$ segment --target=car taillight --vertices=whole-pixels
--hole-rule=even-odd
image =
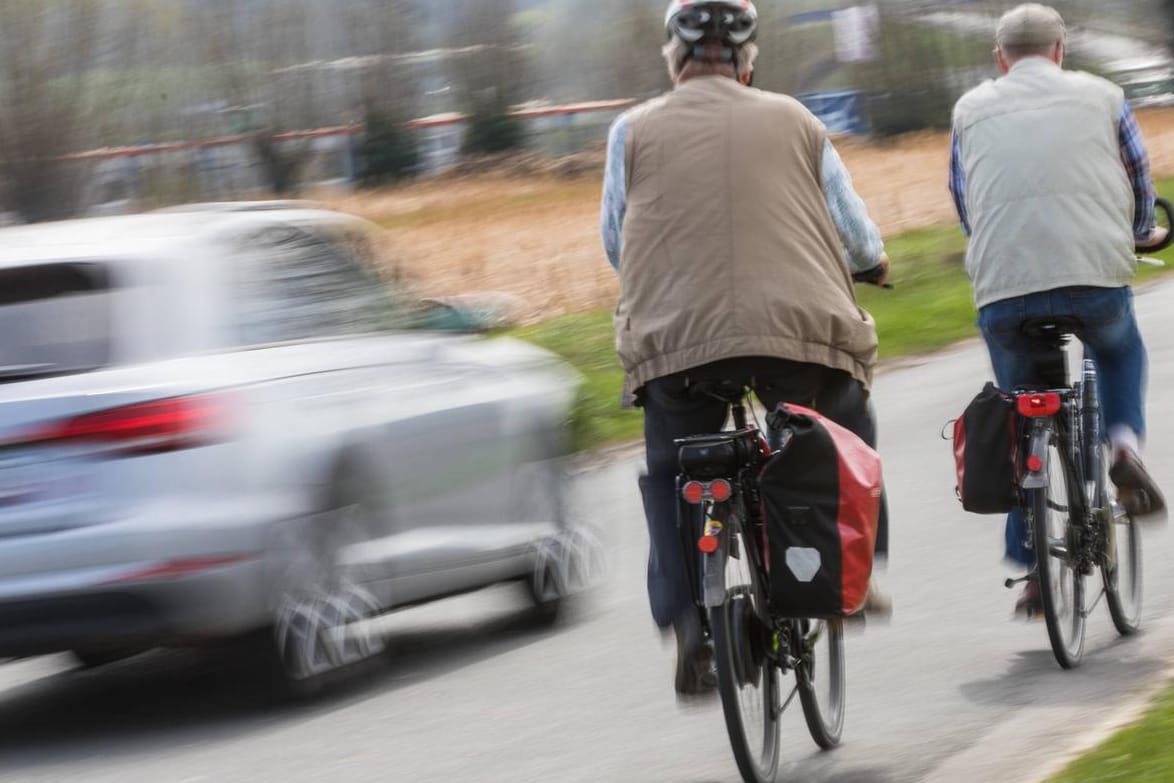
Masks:
[[[1027,417],[1044,417],[1056,415],[1061,409],[1061,398],[1058,393],[1050,392],[1046,393],[1022,394],[1017,397],[1017,409],[1020,415]]]
[[[204,445],[219,440],[222,435],[226,409],[224,398],[215,394],[172,398],[131,405],[87,414],[45,426],[20,439],[21,445],[90,444],[124,454],[145,454],[172,451]]]

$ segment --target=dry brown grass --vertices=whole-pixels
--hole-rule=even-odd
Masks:
[[[528,322],[556,314],[613,306],[617,289],[613,272],[604,259],[598,235],[600,182],[598,174],[571,179],[554,176],[512,176],[507,171],[437,179],[373,193],[321,197],[337,208],[365,217],[386,228],[386,256],[424,295],[441,296],[477,291],[506,291],[524,303],[515,317]],[[948,135],[931,133],[910,135],[882,145],[844,139],[837,145],[872,215],[886,235],[955,220],[947,188]],[[1140,117],[1157,176],[1174,176],[1174,109],[1142,111]]]

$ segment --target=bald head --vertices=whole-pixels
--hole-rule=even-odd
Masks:
[[[996,33],[996,43],[1001,61],[1011,64],[1025,57],[1038,56],[1059,60],[1062,56],[1066,32],[1065,24],[1060,14],[1053,8],[1035,3],[1028,3],[1017,7],[1006,13],[999,21]]]

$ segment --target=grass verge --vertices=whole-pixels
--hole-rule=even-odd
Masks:
[[[1174,689],[1166,692],[1137,724],[1123,730],[1090,753],[1075,762],[1049,782],[1051,783],[1106,783],[1112,781],[1132,783],[1165,783],[1174,779],[1174,718]]]
[[[860,286],[859,297],[861,304],[875,316],[883,359],[932,352],[977,334],[971,288],[963,266],[966,241],[959,228],[945,227],[912,231],[886,240],[886,246],[893,263],[891,276],[896,288],[889,291]],[[510,334],[534,343],[564,357],[584,375],[585,381],[573,428],[576,448],[590,449],[635,439],[642,436],[642,412],[619,408],[623,375],[615,354],[613,327],[610,312],[596,311],[551,319],[540,324],[515,330]],[[1137,279],[1141,282],[1163,272],[1157,268],[1142,266]],[[1162,183],[1163,195],[1174,194],[1174,179]],[[1168,263],[1174,260],[1174,250],[1163,254]]]

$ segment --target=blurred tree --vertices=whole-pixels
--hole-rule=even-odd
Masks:
[[[662,4],[634,3],[630,0],[612,0],[609,14],[616,24],[603,26],[598,32],[605,42],[603,62],[598,65],[608,76],[608,82],[600,97],[630,98],[645,99],[658,95],[670,86],[665,63],[661,55],[661,49],[665,41]]]
[[[5,207],[30,222],[70,217],[78,205],[82,166],[62,159],[76,150],[95,115],[95,107],[87,90],[87,76],[99,51],[100,7],[97,0],[4,0],[0,5],[0,140],[0,196]]]
[[[463,0],[453,30],[453,45],[462,49],[450,58],[454,77],[471,118],[465,146],[467,153],[493,153],[521,147],[526,141],[521,121],[509,116],[509,110],[524,99],[529,75],[529,65],[519,26],[515,22],[515,0]]]
[[[366,128],[358,149],[360,180],[364,186],[374,187],[414,174],[420,159],[417,136],[403,125],[414,116],[419,103],[420,75],[412,72],[408,63],[419,44],[424,16],[413,0],[364,0],[349,7],[348,39],[352,55],[361,58],[357,79],[352,79],[358,88],[357,103]]]
[[[366,113],[363,137],[358,149],[361,184],[365,187],[378,187],[415,174],[420,160],[419,148],[413,132],[397,119],[392,119],[376,110]]]
[[[953,105],[962,90],[968,85],[964,76],[967,69],[981,69],[984,78],[990,73],[991,43],[978,37],[973,38],[947,30],[931,27],[904,13],[882,9],[879,22],[878,53],[876,61],[862,64],[856,70],[858,82],[868,93],[868,117],[874,134],[884,137],[924,129],[945,129],[950,127]]]
[[[205,62],[216,71],[222,92],[231,105],[227,113],[234,131],[245,135],[273,193],[280,196],[296,192],[309,151],[309,144],[280,139],[284,132],[315,127],[316,69],[311,63],[309,9],[305,0],[207,0],[188,9],[194,32],[206,47]]]

